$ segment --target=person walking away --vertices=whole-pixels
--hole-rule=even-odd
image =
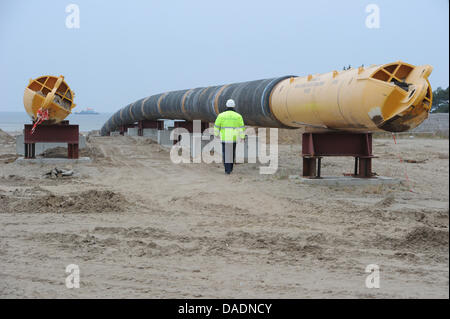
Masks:
[[[214,133],[216,137],[220,136],[222,147],[222,158],[226,174],[230,174],[232,172],[235,159],[237,137],[239,136],[243,140],[245,137],[245,131],[244,122],[242,116],[238,113],[235,110],[236,105],[233,99],[229,99],[226,103],[226,110],[217,116],[214,127]]]

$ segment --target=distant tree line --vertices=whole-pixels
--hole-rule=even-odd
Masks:
[[[433,91],[433,100],[431,112],[434,113],[449,113],[449,87],[446,88],[448,89],[443,89],[439,86],[437,89]]]

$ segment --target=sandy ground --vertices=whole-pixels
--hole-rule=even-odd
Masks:
[[[55,165],[15,164],[15,143],[2,134],[0,151],[0,297],[55,298],[134,298],[449,298],[449,180],[449,139],[400,139],[396,145],[388,138],[374,140],[374,152],[380,157],[374,160],[374,170],[380,175],[405,178],[405,169],[411,183],[394,186],[334,187],[305,185],[287,176],[300,173],[300,144],[280,145],[280,168],[275,175],[259,175],[259,164],[239,164],[231,176],[225,176],[220,164],[172,164],[167,151],[143,138],[121,137],[89,137],[87,154],[93,158],[93,163],[59,167],[75,170],[75,176],[54,179],[42,177]],[[323,175],[339,175],[353,170],[353,162],[343,158],[323,160]],[[67,264],[77,264],[80,268],[80,289],[67,289],[65,285]],[[365,285],[367,264],[377,264],[380,268],[380,289],[368,289]],[[398,155],[420,163],[400,163]]]

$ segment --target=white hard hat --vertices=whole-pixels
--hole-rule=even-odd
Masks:
[[[226,107],[233,108],[235,107],[235,103],[233,99],[229,99],[228,101],[227,99],[226,106]]]

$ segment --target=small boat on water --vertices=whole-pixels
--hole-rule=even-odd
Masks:
[[[100,113],[96,112],[93,108],[87,108],[83,110],[82,110],[79,112],[74,112],[74,114],[85,115],[96,115]]]

